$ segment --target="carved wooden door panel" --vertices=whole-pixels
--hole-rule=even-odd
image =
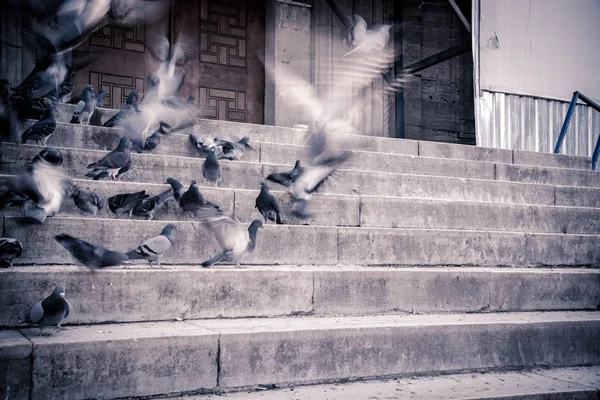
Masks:
[[[197,37],[197,58],[186,64],[186,89],[197,97],[197,102],[203,116],[207,118],[241,122],[264,123],[264,66],[260,60],[264,57],[264,39],[265,13],[264,0],[201,0],[192,2],[184,1],[177,2],[174,22],[175,32],[183,32]]]
[[[135,19],[126,23],[117,25],[111,24],[103,27],[93,34],[86,43],[82,45],[83,50],[90,49],[92,52],[93,60],[89,66],[76,72],[74,77],[75,89],[74,96],[79,97],[84,85],[90,83],[97,91],[102,89],[106,91],[104,107],[117,109],[121,108],[128,94],[134,89],[143,95],[145,82],[147,76],[146,65],[146,48],[145,44],[146,30],[143,13],[138,13]]]

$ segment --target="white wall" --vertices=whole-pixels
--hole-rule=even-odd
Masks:
[[[480,0],[480,81],[481,89],[496,92],[502,92],[569,101],[574,91],[578,90],[594,100],[600,102],[600,0]]]

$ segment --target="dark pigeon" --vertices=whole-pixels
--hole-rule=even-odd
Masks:
[[[96,92],[97,103],[96,104],[96,108],[100,108],[104,107],[106,92],[105,90],[98,90],[100,91]]]
[[[118,194],[108,198],[108,206],[111,211],[116,214],[117,218],[126,213],[131,217],[132,212],[135,205],[142,200],[151,197],[144,192],[146,191],[139,191],[141,192],[129,193]]]
[[[35,123],[22,134],[21,139],[21,143],[25,143],[29,141],[35,141],[38,146],[46,146],[46,142],[54,132],[57,127],[54,107],[50,105],[46,110],[42,119],[41,119]]]
[[[203,207],[210,207],[220,209],[219,205],[208,201],[203,196],[199,190],[197,186],[197,182],[193,179],[190,184],[189,189],[184,193],[181,196],[179,204],[181,208],[183,213],[190,213],[195,216],[196,211]]]
[[[118,180],[125,172],[129,170],[131,163],[130,152],[132,145],[132,143],[130,139],[124,136],[120,140],[118,147],[106,155],[97,162],[89,164],[87,168],[92,170],[85,175],[96,180],[104,177],[108,177],[112,180]]]
[[[167,184],[171,185],[173,191],[173,195],[176,202],[179,204],[180,201],[182,196],[185,191],[183,185],[177,180],[173,178],[167,178],[166,181]]]
[[[97,216],[98,211],[102,209],[104,205],[104,201],[101,195],[97,193],[90,191],[83,190],[75,186],[72,190],[72,195],[74,202],[78,209],[85,213],[91,214]]]
[[[55,236],[55,238],[70,254],[75,264],[83,266],[95,270],[103,268],[122,264],[128,260],[128,258],[126,254],[109,250],[103,247],[94,245],[66,234],[60,234]]]
[[[301,168],[300,160],[296,160],[294,168],[288,172],[276,173],[269,174],[266,178],[268,180],[282,185],[288,187],[295,182],[297,178],[298,178],[302,171],[302,166]]]
[[[215,146],[211,148],[204,163],[202,168],[203,176],[207,181],[215,183],[216,186],[221,179],[221,169],[217,158]]]
[[[13,259],[21,256],[23,251],[22,245],[17,239],[9,238],[0,238],[0,267],[3,268],[12,267]]]
[[[73,79],[74,71],[69,67],[66,77],[63,81],[58,87],[58,98],[60,102],[64,102],[66,97],[73,93],[74,87]]]
[[[254,148],[249,145],[249,137],[244,137],[238,141],[229,141],[216,138],[216,144],[222,147],[223,154],[219,157],[231,160],[239,160],[243,155],[246,150],[254,150]]]
[[[113,127],[122,125],[134,112],[139,112],[138,106],[139,94],[136,90],[132,90],[129,94],[127,98],[126,103],[121,110],[103,124],[103,126],[108,127]]]
[[[44,335],[43,331],[44,327],[53,326],[60,330],[61,328],[61,323],[70,315],[70,304],[65,297],[65,287],[58,285],[60,286],[56,286],[52,294],[43,300],[35,304],[30,310],[26,317],[28,323],[30,324],[37,325],[40,330],[41,335]]]
[[[169,200],[173,197],[172,189],[170,188],[161,193],[141,200],[133,207],[132,214],[136,216],[144,217],[148,220],[152,220],[155,213]]]
[[[157,266],[161,267],[161,259],[165,252],[169,250],[175,243],[174,235],[174,231],[176,228],[174,224],[167,224],[159,235],[150,239],[143,243],[127,254],[130,260],[141,259],[149,260],[150,266],[152,266],[154,262]]]
[[[247,229],[238,221],[230,217],[224,215],[223,211],[210,207],[204,207],[197,211],[197,215],[202,222],[207,224],[209,228],[213,233],[223,251],[200,265],[204,267],[209,267],[219,262],[228,261],[235,263],[238,268],[245,257],[253,252],[256,246],[257,231],[264,224],[258,220],[253,220]]]
[[[280,211],[279,207],[275,198],[269,191],[269,187],[265,182],[261,182],[261,190],[255,201],[255,206],[261,214],[265,219],[265,223],[270,220],[279,224],[283,224],[280,218]]]

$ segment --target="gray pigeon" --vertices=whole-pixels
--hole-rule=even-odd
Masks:
[[[54,237],[70,254],[75,264],[83,266],[95,270],[112,266],[120,265],[129,260],[126,254],[109,250],[103,247],[94,245],[66,234],[59,234]]]
[[[48,139],[54,132],[56,128],[56,120],[53,106],[49,106],[44,112],[44,116],[25,131],[21,137],[21,143],[25,143],[28,141],[35,141],[39,147],[40,143],[45,147]]]
[[[126,213],[129,214],[130,219],[133,209],[133,207],[142,200],[151,197],[143,191],[139,191],[141,192],[119,194],[112,196],[107,199],[109,208],[112,212],[116,214],[117,218]]]
[[[113,127],[121,125],[135,112],[139,112],[138,105],[139,93],[133,89],[129,94],[127,98],[126,103],[121,110],[103,124],[103,126],[108,127]]]
[[[203,175],[206,180],[210,182],[214,182],[216,186],[221,179],[221,169],[217,157],[216,153],[216,149],[213,145],[210,149],[202,168]]]
[[[296,160],[294,168],[288,172],[276,173],[269,174],[266,178],[267,180],[283,185],[287,187],[294,183],[301,173],[302,169],[300,162],[300,160]]]
[[[220,158],[223,158],[231,160],[239,160],[243,155],[246,150],[254,150],[254,148],[249,145],[249,137],[244,137],[238,141],[229,141],[216,138],[216,144],[221,146],[223,153]]]
[[[91,117],[94,113],[96,105],[97,99],[95,92],[91,85],[86,85],[83,90],[82,98],[77,104],[70,123],[88,125]]]
[[[149,260],[150,266],[154,263],[160,267],[161,267],[161,259],[165,252],[169,250],[175,243],[174,235],[174,231],[177,227],[173,224],[167,224],[159,235],[146,241],[127,254],[130,260],[141,259]]]
[[[169,200],[173,197],[172,189],[170,188],[157,195],[152,196],[141,200],[133,207],[132,214],[136,216],[144,217],[148,220],[152,220],[155,213]]]
[[[0,267],[3,268],[12,267],[12,263],[14,258],[18,258],[22,255],[23,249],[22,245],[17,239],[9,238],[0,238]]]
[[[26,317],[28,323],[37,325],[40,330],[41,335],[44,335],[43,329],[48,326],[54,326],[58,329],[61,329],[61,322],[69,316],[70,310],[70,304],[65,297],[65,287],[58,285],[60,286],[56,286],[52,294],[43,300],[35,304],[30,310]]]
[[[85,213],[92,214],[96,217],[99,210],[103,209],[104,203],[102,196],[97,193],[90,191],[83,190],[76,186],[74,186],[71,194],[78,209]]]
[[[171,178],[167,178],[166,181],[167,184],[171,185],[173,191],[173,195],[176,202],[179,203],[184,192],[184,188],[182,184],[177,179]]]
[[[112,180],[118,180],[123,174],[129,170],[131,163],[130,153],[132,145],[131,140],[124,135],[120,140],[118,147],[106,155],[98,161],[87,166],[88,169],[92,168],[92,170],[85,175],[96,180],[104,177],[108,177]]]
[[[97,103],[96,104],[96,108],[100,108],[104,107],[106,92],[105,90],[98,90],[100,91],[96,92]]]
[[[74,85],[73,80],[74,71],[70,67],[67,72],[66,77],[63,81],[58,87],[58,98],[60,102],[64,102],[64,98],[72,93],[74,89]]]
[[[209,267],[221,261],[231,261],[239,268],[241,263],[246,256],[254,251],[256,244],[257,231],[264,224],[258,220],[253,220],[247,229],[238,221],[230,217],[224,215],[223,211],[210,207],[204,207],[197,211],[197,215],[202,222],[207,224],[209,228],[213,233],[223,251],[210,259],[200,264],[204,267]]]
[[[197,182],[193,179],[190,184],[189,189],[181,195],[179,204],[181,208],[183,213],[190,213],[195,216],[196,211],[203,207],[210,207],[220,209],[219,205],[208,201],[204,197],[199,190],[197,186]]]
[[[265,223],[270,220],[279,224],[283,224],[280,218],[280,210],[276,200],[274,196],[269,192],[269,188],[266,182],[261,182],[261,190],[255,201],[255,206],[261,214],[265,219]]]

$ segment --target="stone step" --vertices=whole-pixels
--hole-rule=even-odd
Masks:
[[[467,265],[486,266],[600,266],[600,254],[597,250],[600,240],[599,235],[553,234],[466,230],[380,228],[285,225],[266,225],[258,232],[257,247],[254,253],[246,258],[245,263],[250,264],[313,265],[387,265],[410,266]],[[165,225],[165,221],[153,221],[59,217],[49,218],[42,226],[21,225],[16,217],[4,217],[4,236],[19,239],[25,248],[22,257],[16,260],[16,264],[70,264],[71,260],[66,251],[58,243],[51,239],[56,234],[65,233],[116,251],[129,251],[149,238],[157,235]],[[163,259],[163,264],[198,264],[218,252],[214,237],[204,225],[197,222],[178,221],[177,244]]]
[[[505,180],[538,183],[550,183],[566,185],[593,187],[600,186],[600,176],[593,171],[561,168],[539,167],[482,161],[471,161],[458,158],[442,158],[362,151],[355,151],[352,156],[344,165],[344,169],[398,173],[406,173],[424,175],[453,176],[467,178]],[[56,132],[46,144],[66,148],[100,150],[111,150],[115,148],[123,131],[118,129],[67,124],[59,124]],[[306,147],[302,146],[266,142],[251,142],[257,151],[247,151],[242,158],[244,162],[258,162],[266,164],[292,165],[296,159],[301,159],[306,166]],[[191,146],[188,136],[183,134],[173,134],[162,137],[160,146],[151,154],[190,157],[198,158],[198,152]]]
[[[317,317],[178,321],[69,327],[51,336],[40,336],[39,329],[1,332],[0,353],[9,381],[21,381],[21,391],[31,390],[30,399],[96,398],[101,399],[237,389],[262,385],[291,385],[345,381],[349,379],[389,377],[402,375],[515,368],[560,367],[600,364],[600,346],[597,339],[600,329],[600,312],[572,312],[547,312],[427,315],[395,315],[352,317]]]
[[[438,376],[417,376],[384,380],[351,382],[302,386],[268,389],[274,387],[267,385],[240,392],[199,395],[190,395],[170,398],[174,400],[244,400],[248,399],[273,400],[301,400],[394,399],[428,400],[435,399],[473,400],[489,399],[502,400],[555,400],[564,399],[597,400],[600,389],[600,366],[593,366],[562,368],[553,368],[513,371],[453,374]]]
[[[311,204],[312,217],[300,220],[291,214],[292,200],[285,191],[271,190],[272,194],[277,198],[284,224],[297,225],[350,226],[397,228],[490,230],[541,233],[600,234],[600,210],[593,208],[512,204],[485,202],[473,202],[391,197],[323,194],[316,194]],[[219,204],[226,213],[246,223],[263,218],[255,207],[255,201],[259,191],[254,190],[200,187],[201,192],[210,201]],[[109,197],[119,193],[129,193],[145,190],[150,195],[155,195],[171,187],[167,185],[83,180],[74,180],[79,187],[99,193],[106,202]],[[181,210],[175,201],[171,200],[153,216],[155,220],[191,220],[191,215],[181,215]],[[77,208],[72,199],[67,198],[57,216],[94,217],[83,215]],[[15,176],[0,175],[0,192],[4,191]],[[101,218],[116,218],[106,205],[97,215]],[[3,215],[20,215],[20,209],[15,208],[2,210]],[[133,215],[131,219],[146,219]]]
[[[327,181],[323,188],[323,193],[372,195],[387,196],[452,199],[472,201],[484,201],[517,203],[570,205],[568,198],[577,199],[581,192],[577,189],[564,190],[547,185],[523,185],[517,182],[469,179],[428,175],[398,174],[340,169],[333,178]],[[197,158],[166,156],[147,154],[132,154],[132,168],[121,179],[128,182],[164,183],[164,179],[169,176],[176,177],[183,181],[195,179],[202,185],[204,181],[201,174],[203,160]],[[259,181],[271,173],[289,170],[290,166],[281,165],[252,163],[240,161],[222,161],[222,187],[249,189],[255,189]],[[3,143],[2,151],[2,174],[21,174],[27,161],[33,158],[39,151],[39,146],[23,145],[18,148],[14,144]],[[64,165],[69,175],[75,178],[83,178],[88,170],[84,167],[99,159],[107,153],[102,151],[75,149],[62,149],[65,159]],[[578,173],[588,174],[584,171],[560,169],[552,169],[557,172]],[[567,183],[572,187],[580,183],[575,179]],[[588,200],[592,204],[598,203],[593,200]]]
[[[177,319],[264,317],[301,315],[326,316],[355,316],[386,313],[454,313],[577,310],[596,310],[600,302],[600,271],[588,269],[450,268],[446,267],[426,268],[338,267],[328,266],[302,267],[258,266],[240,270],[225,266],[211,269],[173,266],[167,269],[148,269],[145,263],[121,269],[106,269],[95,274],[76,266],[17,267],[0,270],[0,327],[18,327],[31,306],[58,284],[64,286],[72,308],[67,323],[72,324],[90,324],[116,322],[170,321]]]
[[[591,158],[561,154],[543,153],[480,147],[433,142],[391,138],[353,135],[342,135],[346,141],[356,150],[412,155],[441,158],[450,158],[466,160],[553,167],[591,170]],[[196,119],[194,129],[195,133],[199,135],[214,135],[222,137],[236,137],[249,136],[252,142],[267,142],[300,145],[305,144],[307,139],[304,130],[282,127],[203,119]],[[75,105],[60,105],[58,110],[63,110],[59,115],[59,121],[64,122],[69,122]],[[116,110],[100,109],[99,114],[102,123],[115,114]]]

